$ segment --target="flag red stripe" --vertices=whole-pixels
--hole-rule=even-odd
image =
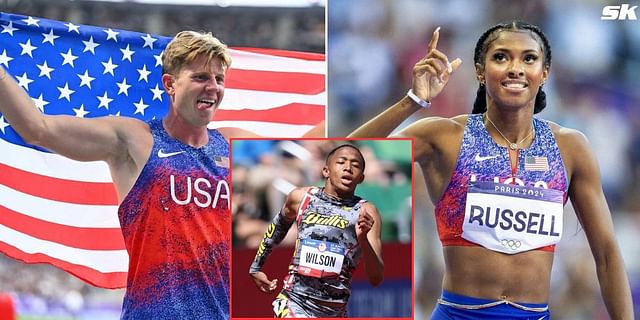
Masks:
[[[12,258],[20,260],[26,263],[47,263],[64,270],[85,281],[95,286],[110,289],[124,288],[126,286],[127,276],[127,272],[118,272],[104,273],[82,265],[73,264],[63,260],[57,259],[41,253],[37,253],[33,254],[24,252],[16,247],[0,241],[0,251]]]
[[[325,110],[324,106],[310,104],[294,103],[283,106],[264,110],[241,109],[243,110],[218,110],[214,119],[218,121],[232,121],[236,120],[247,121],[251,121],[272,122],[299,125],[316,125],[325,118]]]
[[[101,205],[117,205],[118,201],[115,189],[113,183],[77,181],[55,178],[33,173],[2,164],[0,164],[0,183],[15,190],[42,198],[63,202],[80,204]]]
[[[290,51],[274,49],[257,48],[247,47],[232,47],[231,49],[242,51],[249,52],[264,54],[273,56],[286,57],[306,60],[311,61],[325,61],[325,54],[305,52],[295,51]]]
[[[69,226],[46,221],[19,213],[0,205],[0,224],[17,231],[39,239],[58,243],[70,247],[91,250],[124,250],[125,246],[121,229],[119,228],[94,228]]]
[[[325,91],[325,76],[320,74],[305,73],[297,72],[280,72],[266,71],[235,69],[232,67],[228,72],[225,78],[225,86],[229,88],[259,91],[283,92],[287,93],[306,94],[317,94]]]

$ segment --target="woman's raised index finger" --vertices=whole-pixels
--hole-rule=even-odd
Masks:
[[[438,26],[433,33],[432,37],[428,45],[427,52],[427,54],[436,48],[439,38],[439,34],[440,26]]]

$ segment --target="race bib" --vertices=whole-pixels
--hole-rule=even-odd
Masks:
[[[301,248],[300,260],[298,270],[299,273],[306,276],[317,277],[319,278],[339,275],[341,271],[345,253],[346,251],[344,247],[335,243],[324,241],[308,239],[303,239],[300,244]]]
[[[562,232],[563,212],[563,192],[557,190],[527,187],[518,185],[505,184],[489,182],[471,182],[467,195],[462,237],[467,240],[483,246],[491,250],[511,254],[522,252],[554,244],[560,241]]]

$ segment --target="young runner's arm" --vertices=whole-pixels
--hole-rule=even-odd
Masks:
[[[285,237],[288,231],[294,222],[297,214],[297,210],[307,189],[297,188],[289,194],[281,211],[274,217],[273,221],[267,228],[254,259],[250,267],[249,272],[259,290],[266,293],[270,293],[276,290],[277,286],[277,279],[269,280],[268,276],[261,270],[272,250],[274,246],[278,245]]]
[[[374,286],[377,286],[383,282],[384,278],[384,264],[382,252],[381,235],[381,217],[376,207],[368,202],[363,205],[356,226],[356,233],[359,244],[363,252],[365,267],[369,282]]]

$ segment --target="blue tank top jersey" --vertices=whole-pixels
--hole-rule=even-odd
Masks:
[[[171,137],[164,129],[161,120],[152,120],[149,124],[153,138],[153,147],[148,160],[133,187],[120,206],[118,212],[127,250],[130,256],[127,287],[122,310],[122,319],[229,319],[229,256],[230,246],[229,173],[229,144],[217,130],[209,130],[209,144],[199,148],[193,148]]]
[[[484,126],[482,114],[469,115],[465,129],[461,147],[452,177],[442,196],[435,206],[435,214],[439,236],[443,246],[479,246],[462,238],[462,230],[465,214],[466,198],[470,182],[475,181],[525,185],[523,186],[558,190],[563,193],[563,204],[567,199],[568,182],[565,169],[557,143],[549,125],[546,121],[534,118],[533,125],[535,132],[534,140],[530,147],[518,150],[519,154],[516,174],[514,178],[513,176],[507,147],[500,146],[493,140]],[[548,251],[554,251],[554,245],[537,249]]]

